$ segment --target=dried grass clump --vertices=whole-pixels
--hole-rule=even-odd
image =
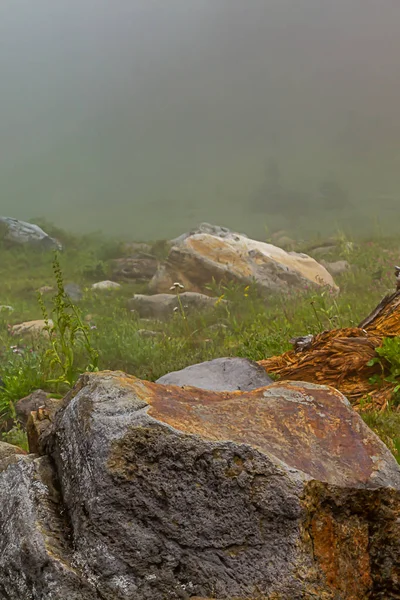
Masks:
[[[384,298],[374,310],[358,327],[337,329],[321,333],[304,342],[304,338],[293,339],[294,349],[280,355],[259,362],[270,373],[279,375],[280,379],[305,381],[318,384],[330,385],[341,391],[352,403],[355,407],[372,408],[382,410],[386,408],[392,396],[395,384],[385,382],[383,378],[376,378],[372,376],[382,374],[382,364],[367,365],[371,360],[377,357],[375,349],[381,345],[384,337],[400,336],[400,289]]]

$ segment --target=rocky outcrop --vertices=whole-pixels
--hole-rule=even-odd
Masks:
[[[191,292],[184,292],[179,295],[179,300],[176,294],[156,294],[152,295],[136,294],[129,300],[128,307],[132,310],[136,311],[140,318],[166,319],[172,317],[176,312],[181,313],[183,309],[184,314],[213,309],[218,301],[218,298],[212,298],[203,294]]]
[[[28,245],[35,247],[39,247],[46,250],[61,250],[62,247],[59,241],[49,236],[37,225],[20,221],[16,219],[7,217],[0,217],[0,239],[2,238],[8,242],[13,244]]]
[[[125,281],[145,282],[150,281],[157,271],[158,263],[157,259],[151,256],[134,257],[114,259],[111,263],[112,275],[114,279]]]
[[[247,285],[254,284],[261,290],[268,293],[287,292],[290,288],[305,289],[311,286],[328,286],[337,289],[332,277],[326,269],[312,258],[304,254],[286,251],[273,245],[249,239],[239,234],[227,233],[224,238],[207,233],[198,233],[184,238],[171,248],[165,264],[160,265],[150,284],[150,290],[154,293],[167,292],[174,282],[180,282],[188,290],[202,292],[210,282],[232,282]]]
[[[0,596],[12,600],[63,600],[67,599],[152,600],[207,598],[254,600],[298,599],[353,600],[397,598],[400,593],[400,470],[391,453],[354,412],[341,394],[329,387],[284,382],[248,392],[217,392],[148,383],[119,373],[86,374],[39,431],[35,446],[45,457],[21,457],[0,474]]]
[[[272,379],[267,374],[265,370],[257,363],[244,358],[219,358],[212,360],[189,366],[181,370],[166,374],[157,380],[157,383],[168,385],[189,386],[194,386],[202,389],[216,391],[247,391],[266,386],[272,383]]]

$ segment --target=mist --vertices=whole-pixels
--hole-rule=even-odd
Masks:
[[[400,3],[396,0],[182,0],[22,0],[3,0],[0,4],[0,149],[0,214],[25,219],[44,217],[64,228],[80,231],[101,231],[134,239],[154,239],[174,236],[206,219],[259,237],[278,227],[309,234],[323,233],[345,228],[364,232],[376,226],[395,231],[400,197],[400,61]]]

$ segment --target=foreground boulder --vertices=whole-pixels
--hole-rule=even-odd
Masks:
[[[61,250],[62,247],[59,241],[49,236],[38,226],[34,224],[24,222],[13,218],[5,217],[0,217],[0,239],[2,238],[11,243],[22,245],[29,245],[33,247],[39,247],[46,250]]]
[[[211,282],[231,282],[245,285],[256,284],[259,289],[268,293],[287,292],[292,288],[305,289],[310,286],[328,286],[337,289],[332,277],[325,267],[307,255],[286,251],[273,245],[249,239],[243,235],[227,233],[224,238],[208,233],[197,233],[181,239],[171,248],[165,263],[160,265],[149,285],[153,293],[167,292],[174,282],[180,282],[188,290],[200,292]]]
[[[202,389],[216,391],[246,391],[266,386],[272,383],[272,379],[267,374],[265,370],[257,363],[244,358],[231,358],[219,358],[187,367],[181,370],[169,373],[158,379],[157,383],[167,385],[190,386],[194,386]]]
[[[400,593],[400,470],[392,455],[352,409],[342,395],[331,388],[293,382],[276,384],[248,392],[217,393],[193,388],[183,389],[141,381],[118,373],[85,374],[38,434],[37,449],[47,457],[22,457],[0,474],[0,596],[12,600],[63,600],[67,599],[154,600],[205,598],[256,600],[297,599],[357,600],[397,598]]]
[[[152,295],[136,294],[129,300],[128,307],[136,312],[142,318],[165,319],[173,316],[175,312],[185,311],[185,315],[188,312],[195,312],[213,309],[218,301],[218,298],[212,298],[203,294],[191,292],[184,292],[179,295],[179,300],[176,294],[156,294]]]

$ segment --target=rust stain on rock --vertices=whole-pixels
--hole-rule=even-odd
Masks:
[[[387,460],[386,448],[354,412],[345,398],[336,390],[307,383],[291,382],[281,382],[249,392],[212,392],[190,387],[166,386],[139,380],[132,377],[113,374],[118,377],[118,384],[127,389],[138,399],[149,405],[148,414],[156,420],[188,434],[196,434],[208,440],[219,441],[230,441],[249,445],[265,453],[273,455],[288,465],[302,471],[318,480],[343,485],[362,486],[370,483],[383,461]],[[240,471],[240,463],[228,472],[233,476]]]

